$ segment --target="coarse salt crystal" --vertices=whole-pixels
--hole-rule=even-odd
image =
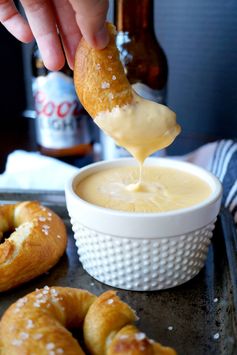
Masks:
[[[59,303],[60,299],[56,297],[52,296],[51,301],[51,303],[55,304],[56,302],[56,304]],[[62,310],[64,310],[64,308],[65,307],[61,306]]]
[[[216,333],[213,335],[213,339],[218,340],[220,338],[220,334],[219,333]]]
[[[168,326],[168,330],[171,330],[169,331],[173,330],[173,326]]]
[[[112,299],[108,299],[107,302],[107,304],[111,304],[115,301]]]
[[[116,80],[116,76],[114,74],[112,77],[112,80]]]
[[[46,229],[46,230],[50,228],[50,226],[45,224],[41,227],[45,229]]]
[[[49,350],[53,350],[55,348],[55,344],[51,342],[52,343],[47,343],[46,345],[46,349]]]
[[[135,336],[136,340],[140,340],[138,341],[143,340],[147,337],[146,336],[145,333],[139,332],[141,333],[136,333]]]
[[[26,328],[29,329],[33,328],[34,326],[33,322],[30,318],[28,321],[27,319],[27,323]]]
[[[24,297],[18,300],[16,305],[18,306],[16,307],[22,307],[26,304],[27,300],[27,299],[28,298]]]
[[[57,290],[53,288],[50,290],[50,291],[52,295],[57,296],[59,294]]]
[[[61,348],[57,348],[59,349],[56,349],[56,354],[63,354],[64,352],[65,351]]]
[[[110,87],[110,84],[107,82],[102,82],[101,87],[102,89],[106,89]]]
[[[48,299],[45,298],[37,300],[38,305],[39,304],[48,302],[47,301],[47,300]]]
[[[12,341],[12,345],[16,346],[20,346],[22,344],[22,340],[15,339]]]
[[[25,332],[21,332],[20,334],[20,338],[24,340],[25,340],[29,338],[29,334]]]
[[[214,303],[218,302],[218,298],[214,298],[213,301]]]
[[[38,220],[42,222],[46,221],[46,218],[42,216],[41,216],[37,219],[40,219]]]

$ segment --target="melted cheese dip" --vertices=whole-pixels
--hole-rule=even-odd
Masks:
[[[197,204],[207,198],[211,194],[211,189],[207,183],[194,175],[176,169],[161,167],[149,167],[143,166],[143,172],[142,181],[138,192],[134,187],[134,182],[139,181],[139,170],[135,167],[120,167],[110,168],[90,175],[80,182],[76,188],[76,192],[79,197],[92,204],[111,209],[130,212],[162,212],[180,209]]]
[[[176,122],[176,114],[167,107],[145,99],[134,93],[134,100],[133,104],[122,107],[115,107],[111,112],[102,112],[95,117],[96,124],[119,145],[123,147],[132,154],[135,159],[141,164],[143,163],[146,157],[157,151],[169,146],[180,132],[180,127]]]

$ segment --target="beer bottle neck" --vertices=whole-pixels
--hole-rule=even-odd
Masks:
[[[152,32],[154,31],[153,22],[153,0],[138,0],[140,1],[132,0],[116,0],[115,5],[115,21],[118,31],[127,32],[133,34],[146,31]]]

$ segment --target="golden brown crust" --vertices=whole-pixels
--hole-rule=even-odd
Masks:
[[[96,355],[106,354],[106,345],[110,342],[107,340],[123,327],[128,324],[134,323],[136,319],[136,316],[133,310],[125,303],[121,301],[114,291],[108,291],[101,295],[92,305],[87,314],[85,319],[83,328],[84,338],[85,343],[88,349],[91,354]],[[94,315],[98,315],[95,317]]]
[[[121,107],[131,103],[133,99],[132,89],[125,75],[123,67],[119,58],[119,53],[115,43],[115,27],[111,24],[107,23],[110,39],[109,44],[105,49],[97,50],[89,46],[86,41],[82,38],[77,48],[74,69],[74,81],[77,94],[82,104],[91,116],[95,118],[98,113],[105,111],[110,111],[117,106]]]
[[[7,355],[31,354],[40,355],[59,354],[76,355],[80,355],[84,354],[78,343],[66,328],[70,328],[81,325],[90,306],[96,297],[87,291],[78,289],[58,287],[52,287],[50,288],[46,286],[42,289],[34,292],[22,298],[15,303],[5,312],[0,323],[0,355]]]
[[[122,328],[116,335],[113,339],[108,350],[107,355],[137,355],[141,354],[152,355],[176,355],[176,353],[173,349],[169,347],[165,347],[158,343],[156,343],[148,338],[144,333],[140,331],[133,325],[129,325]]]
[[[0,229],[2,233],[16,228],[9,238],[4,241],[0,246],[0,291],[5,291],[32,279],[48,270],[55,265],[64,252],[66,247],[67,239],[66,230],[63,221],[51,210],[42,206],[38,202],[32,201],[27,201],[14,205],[0,206],[0,212],[1,218]]]
[[[0,242],[2,238],[2,237],[5,232],[10,231],[14,229],[13,224],[13,212],[14,214],[15,205],[13,204],[8,204],[0,206]]]
[[[114,291],[108,291],[97,297],[87,291],[83,290],[64,287],[50,287],[46,286],[42,289],[34,292],[20,299],[5,312],[0,323],[0,355],[7,355],[29,354],[40,355],[53,354],[82,355],[84,353],[79,344],[67,329],[78,328],[83,325],[83,339],[86,346],[86,354],[101,355],[174,355],[177,353],[170,348],[165,347],[149,339],[133,325],[136,319],[135,312],[125,303],[121,301]]]
[[[175,355],[176,353],[173,349],[165,347],[148,339],[145,334],[141,332],[133,325],[137,318],[135,312],[125,303],[118,297],[114,291],[107,291],[96,299],[90,308],[85,318],[83,329],[84,339],[87,348],[92,355],[100,355],[104,354],[109,355],[137,355],[141,354],[146,355]]]

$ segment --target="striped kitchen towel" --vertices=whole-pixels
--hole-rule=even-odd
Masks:
[[[223,186],[223,197],[222,204],[231,212],[235,222],[237,225],[237,140],[222,140],[217,143],[215,151],[212,160],[211,164],[210,169],[214,175],[218,177],[221,182]]]

